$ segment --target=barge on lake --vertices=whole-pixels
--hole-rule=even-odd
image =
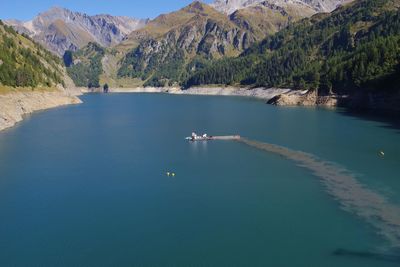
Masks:
[[[239,140],[241,137],[239,135],[221,136],[208,136],[207,134],[199,135],[197,135],[194,131],[190,137],[186,137],[186,140],[193,142],[200,141],[220,140]]]

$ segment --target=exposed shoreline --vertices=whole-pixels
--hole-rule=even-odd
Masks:
[[[171,94],[194,95],[208,95],[231,96],[235,96],[248,97],[260,99],[267,101],[277,96],[278,95],[285,94],[292,91],[290,89],[268,88],[270,89],[262,88],[251,88],[253,89],[248,88],[226,87],[215,87],[211,88],[203,87],[194,87],[196,88],[191,88],[184,90],[177,90],[167,91]]]
[[[110,88],[108,93],[164,93],[178,95],[195,95],[230,96],[235,96],[250,97],[265,100],[269,100],[279,95],[294,92],[290,89],[286,89],[272,88],[267,89],[265,88],[250,88],[228,87],[194,87],[184,90],[177,87],[137,87],[135,88]],[[103,91],[100,89],[90,90],[86,89],[81,89],[86,93],[99,93]]]
[[[61,106],[83,103],[77,96],[66,91],[59,90],[53,91],[28,92],[24,91],[20,92],[11,92],[3,94],[0,94],[0,131],[4,130],[13,126],[24,119],[24,116],[40,110],[44,110]]]

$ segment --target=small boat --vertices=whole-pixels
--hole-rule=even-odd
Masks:
[[[195,142],[196,141],[206,141],[213,140],[213,137],[211,136],[206,135],[208,134],[198,135],[197,135],[194,131],[190,137],[186,137],[185,139],[189,141]]]

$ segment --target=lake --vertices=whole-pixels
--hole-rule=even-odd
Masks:
[[[237,97],[167,95],[163,94],[91,94],[82,97],[84,104],[35,113],[15,127],[0,133],[0,266],[333,266],[398,266],[400,259],[399,239],[400,228],[395,217],[390,225],[381,214],[395,214],[400,204],[400,132],[386,124],[347,115],[343,112],[320,109],[274,107],[257,100]],[[325,175],[324,170],[317,172],[284,156],[236,141],[212,141],[205,143],[193,143],[183,140],[193,131],[215,135],[239,134],[251,140],[286,147],[291,154],[305,152],[318,162],[350,177],[357,190],[344,195],[333,190],[331,186],[346,188],[348,182],[327,181],[336,174]],[[368,206],[373,199],[382,200],[379,211]],[[177,173],[175,177],[167,177],[168,171]],[[374,197],[361,199],[369,192]]]

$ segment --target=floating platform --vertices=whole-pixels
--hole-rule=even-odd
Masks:
[[[186,140],[194,142],[203,141],[220,140],[228,141],[233,140],[240,140],[241,138],[241,136],[239,135],[230,135],[228,136],[205,136],[187,137]]]

